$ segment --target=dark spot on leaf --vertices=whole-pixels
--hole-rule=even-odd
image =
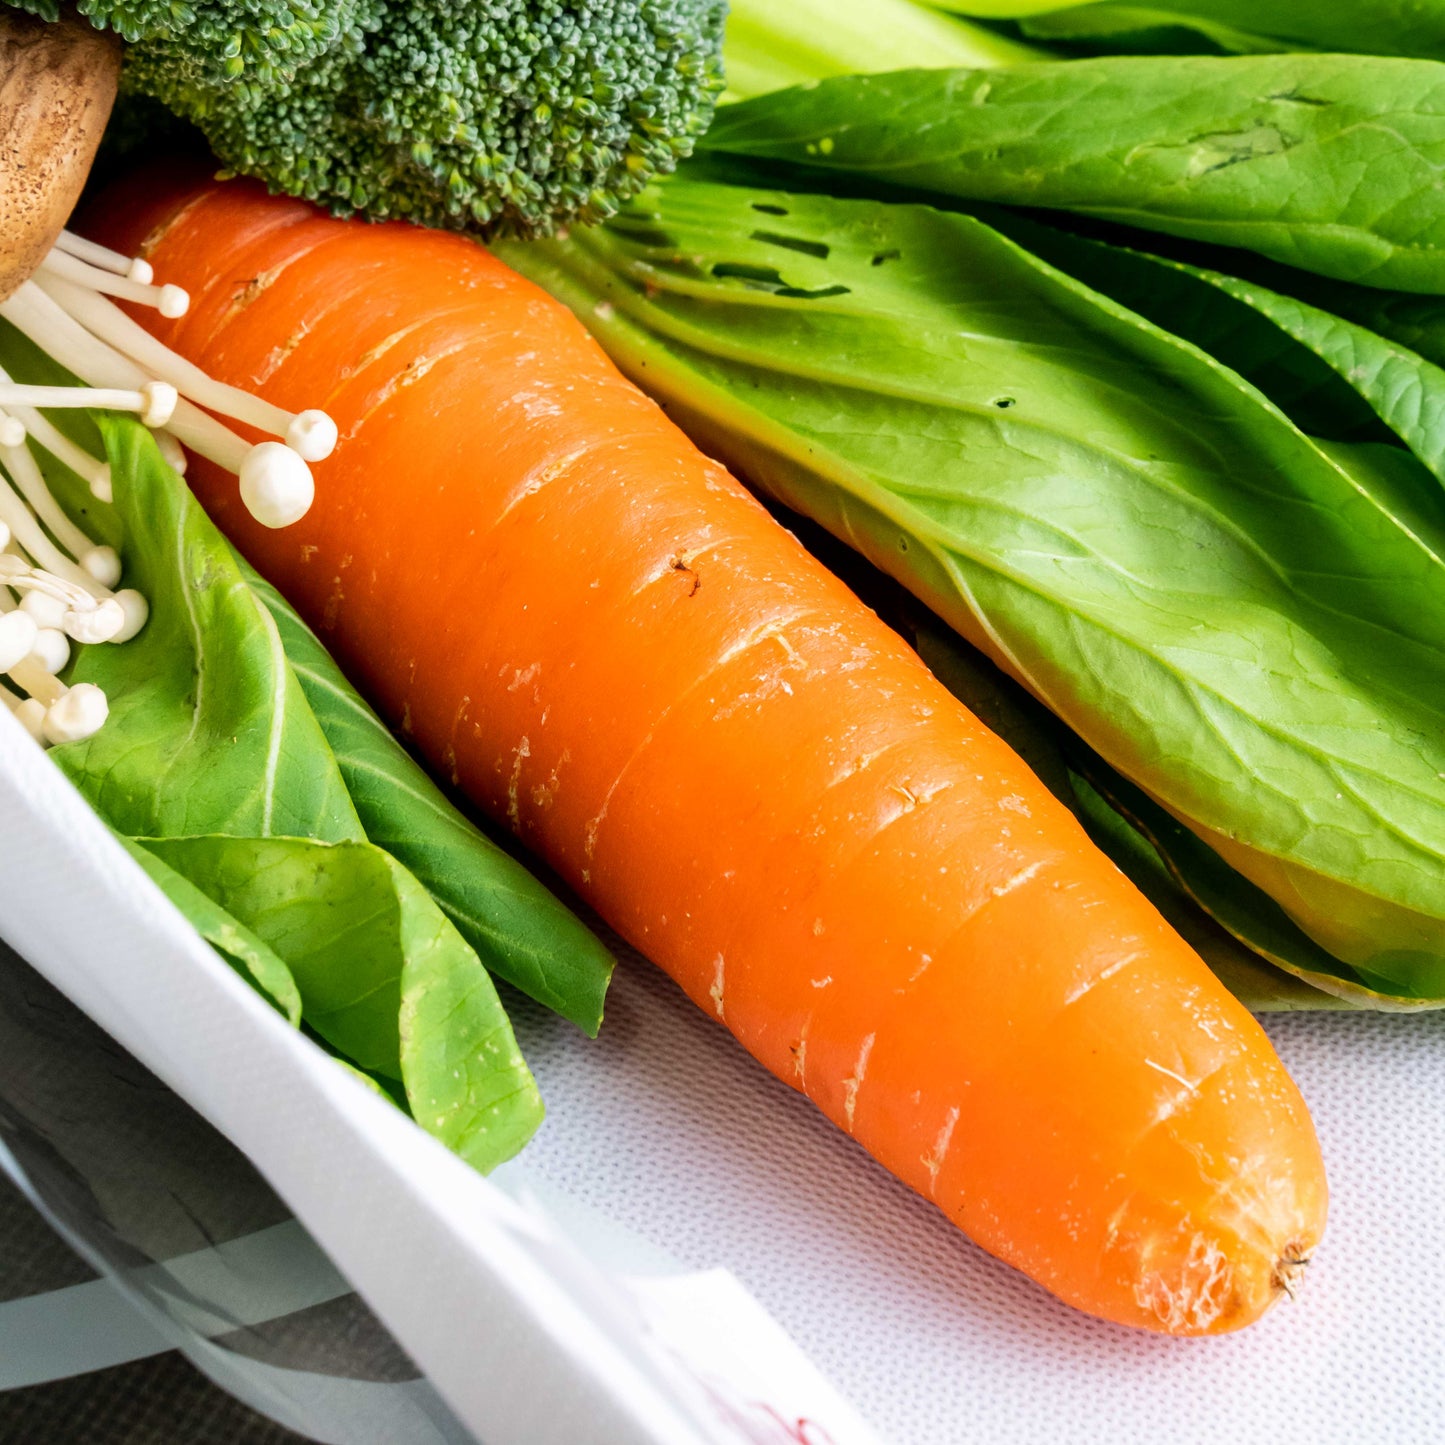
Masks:
[[[752,233],[750,239],[778,246],[820,259],[827,259],[830,253],[830,248],[826,243],[810,241],[805,239],[759,230]]]
[[[610,224],[612,229],[640,245],[656,247],[668,247],[675,244],[672,238],[664,231],[654,226],[631,224],[624,218],[615,218]]]
[[[761,213],[779,216],[785,216],[789,213],[784,207],[773,204],[754,202],[752,208]]]
[[[871,260],[871,265],[875,266],[879,266],[887,261],[900,259],[902,253],[897,247],[889,250],[876,253]]]
[[[1006,396],[1004,397],[996,398],[993,403],[998,409],[1008,409],[1012,407],[1016,404],[1016,399],[1012,397]]]
[[[1316,107],[1330,107],[1334,102],[1328,99],[1307,96],[1291,90],[1273,94],[1267,97],[1266,101],[1284,102]]]
[[[1230,132],[1204,134],[1193,137],[1188,144],[1194,149],[1187,168],[1187,175],[1194,177],[1287,152],[1297,144],[1297,140],[1273,126],[1258,125],[1250,129]]]
[[[717,263],[712,268],[712,274],[716,277],[724,279],[736,279],[754,282],[761,285],[781,287],[785,284],[776,268],[762,267],[739,263]]]
[[[910,549],[910,544],[907,536],[899,536],[897,545],[900,552],[907,553]]]
[[[712,274],[721,279],[737,279],[761,289],[771,290],[775,295],[792,299],[819,299],[848,293],[852,289],[841,284],[812,290],[788,286],[776,268],[764,267],[740,263],[717,263],[712,268]]]
[[[849,294],[852,288],[839,284],[811,290],[791,287],[784,287],[778,290],[776,294],[783,297],[798,299],[824,299],[835,296]]]

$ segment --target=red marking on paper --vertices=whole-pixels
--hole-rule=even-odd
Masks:
[[[719,1418],[754,1445],[835,1445],[833,1438],[824,1427],[805,1417],[790,1420],[772,1406],[760,1401],[741,1400],[730,1392],[727,1384],[714,1380],[700,1380]]]

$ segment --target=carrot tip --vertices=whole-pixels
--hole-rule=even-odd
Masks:
[[[1305,1280],[1305,1272],[1313,1256],[1297,1252],[1299,1247],[1291,1245],[1287,1248],[1276,1263],[1271,1278],[1271,1284],[1276,1292],[1285,1294],[1292,1302],[1296,1300]]]

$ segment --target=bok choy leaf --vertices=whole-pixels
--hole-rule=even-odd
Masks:
[[[1338,441],[1367,442],[1397,438],[1445,486],[1445,368],[1404,344],[1293,295],[1282,294],[1255,280],[1066,234],[1010,215],[997,218],[999,225],[1034,254],[1200,348],[1256,385],[1306,431]],[[1445,491],[1412,484],[1419,525],[1438,539],[1445,514]],[[1384,320],[1391,297],[1356,289],[1355,298],[1379,297]],[[1423,298],[1400,298],[1424,307]]]
[[[119,842],[208,943],[266,994],[294,1027],[301,1023],[301,996],[291,971],[272,949],[197,886],[140,843],[116,833]]]
[[[1027,686],[1096,751],[1273,901],[1320,950],[1406,999],[1445,996],[1445,563],[1384,495],[1315,444],[1253,386],[1195,348],[1043,263],[974,218],[917,207],[692,182],[685,174],[651,190],[606,227],[561,241],[507,245],[504,255],[566,302],[705,449],[867,555]]]
[[[296,838],[209,836],[139,840],[141,845],[233,916],[290,968],[300,992],[303,1019],[344,1058],[367,1072],[401,1083],[410,1112],[420,1125],[478,1168],[486,1171],[515,1154],[541,1124],[542,1103],[488,974],[421,885],[387,853],[367,842],[326,843]]]
[[[99,684],[110,699],[110,720],[91,739],[55,750],[53,757],[115,829],[132,836],[225,832],[240,835],[305,835],[335,841],[364,836],[334,757],[288,664],[274,620],[245,582],[240,569],[198,503],[165,463],[145,428],[103,416],[99,419],[116,483],[115,509],[124,535],[127,576],[150,601],[150,619],[140,634],[122,646],[94,646],[80,650],[68,680]]]
[[[1401,291],[1445,293],[1445,211],[1439,204],[1438,176],[1445,161],[1445,71],[1435,62],[1350,55],[1285,54],[1257,56],[1112,57],[984,70],[919,70],[828,79],[724,107],[700,145],[708,150],[809,166],[945,196],[1066,210],[1198,240],[1241,247],[1323,275]]]
[[[1278,47],[1440,59],[1445,59],[1445,5],[1439,0],[1373,0],[1369,3],[1333,3],[1329,0],[1145,0],[1142,5],[1115,3],[1058,4],[1056,0],[949,0],[938,7],[974,17],[1020,20],[1026,33],[1067,39],[1106,38],[1144,31],[1171,22],[1195,27],[1211,40],[1218,34],[1251,34]]]

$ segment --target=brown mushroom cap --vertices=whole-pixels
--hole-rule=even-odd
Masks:
[[[122,53],[117,38],[68,13],[54,24],[0,6],[0,302],[7,298],[33,273],[55,241],[79,198],[115,99]]]

